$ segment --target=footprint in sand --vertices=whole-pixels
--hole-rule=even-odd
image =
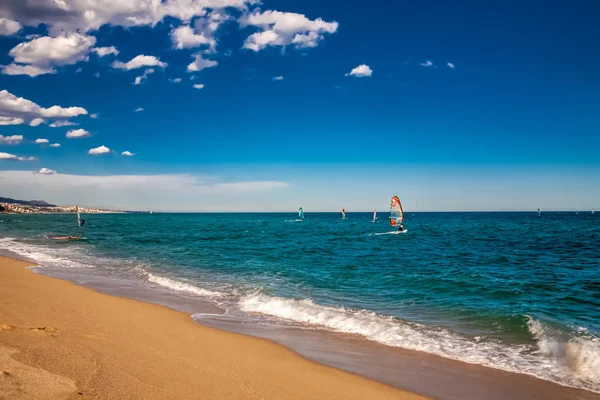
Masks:
[[[38,332],[49,333],[53,334],[58,332],[58,328],[44,326],[40,327],[18,327],[13,325],[5,324],[0,324],[0,331],[1,331],[24,330]]]
[[[46,370],[24,364],[13,359],[11,355],[17,353],[18,350],[0,345],[0,399],[29,400],[42,400],[67,399],[75,392],[82,393],[78,391],[74,381],[63,376],[51,373]],[[5,325],[0,325],[0,329],[7,330]]]

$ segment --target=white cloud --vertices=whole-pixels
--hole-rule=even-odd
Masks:
[[[274,11],[269,10],[261,13],[259,9],[254,12],[246,15],[241,18],[240,22],[242,26],[254,26],[262,28],[263,32],[257,32],[249,36],[244,43],[244,48],[255,51],[259,51],[269,46],[281,46],[294,45],[299,48],[316,47],[324,38],[324,34],[331,34],[336,32],[338,28],[338,22],[327,22],[319,18],[311,20],[304,15],[295,13]]]
[[[433,63],[431,61],[427,60],[425,60],[427,61],[421,64],[420,65],[424,67],[429,67],[433,65]]]
[[[120,154],[123,156],[135,156],[135,154],[129,151],[125,151]]]
[[[93,31],[105,25],[129,27],[138,26],[154,26],[168,16],[187,22],[197,17],[210,19],[207,9],[217,10],[229,7],[244,11],[248,5],[258,2],[254,0],[121,0],[38,0],[34,1],[14,0],[4,0],[4,4],[0,5],[0,12],[11,18],[29,26],[46,25],[52,34],[68,31],[79,31],[84,32]]]
[[[23,136],[22,135],[18,135],[6,136],[0,135],[0,144],[10,144],[8,145],[18,144],[23,140]]]
[[[110,153],[111,150],[105,146],[103,144],[102,146],[95,148],[90,149],[88,152],[88,154],[93,155],[99,155],[103,154]]]
[[[91,49],[100,57],[103,57],[112,54],[116,55],[115,56],[119,54],[119,51],[113,46],[109,46],[111,47],[100,47]]]
[[[31,120],[29,124],[29,125],[34,127],[46,122],[43,118],[36,118],[32,120]]]
[[[142,55],[138,55],[131,60],[125,63],[119,61],[115,61],[112,63],[112,67],[117,69],[121,69],[130,70],[145,67],[156,67],[165,68],[168,64],[160,61],[157,57],[153,56]]]
[[[454,64],[449,62],[448,64],[447,62],[447,66],[452,69],[456,68],[455,67],[455,66]]]
[[[296,45],[299,48],[308,48],[317,47],[319,42],[323,37],[316,32],[310,32],[306,34],[300,33],[296,34],[292,40],[292,44]]]
[[[269,46],[281,46],[285,45],[285,40],[284,36],[272,30],[269,30],[261,32],[257,32],[249,36],[246,40],[243,47],[257,52]]]
[[[34,76],[56,72],[54,67],[74,64],[80,61],[87,61],[90,50],[96,41],[95,37],[77,33],[68,33],[55,37],[43,36],[27,42],[20,43],[9,51],[9,55],[14,58],[13,64],[3,67],[3,74],[15,75],[18,74]]]
[[[349,73],[345,74],[345,76],[366,77],[371,77],[373,72],[373,71],[369,66],[365,64],[362,64],[352,69]]]
[[[140,107],[137,108],[133,111],[138,112],[144,111],[144,108]]]
[[[19,125],[24,123],[24,121],[22,118],[6,116],[0,116],[0,126],[13,125]]]
[[[54,143],[49,145],[51,146],[49,147],[54,147],[56,148],[61,146],[60,143]]]
[[[69,130],[66,134],[66,138],[86,138],[91,136],[91,133],[87,131],[84,129],[75,129],[73,130]]]
[[[56,121],[50,124],[49,126],[53,128],[70,126],[74,126],[78,125],[77,123],[65,120],[59,120],[61,121]],[[90,117],[92,117],[91,114]]]
[[[144,71],[143,75],[136,77],[133,84],[135,85],[139,85],[146,80],[149,75],[153,73],[154,73],[154,69],[150,68]]]
[[[75,73],[77,74],[82,72],[83,71],[82,67],[79,67],[75,69]]]
[[[55,74],[56,70],[52,68],[46,67],[41,67],[30,65],[19,65],[14,63],[7,65],[1,66],[3,74],[8,75],[27,75],[31,77],[35,77],[39,75],[50,74]]]
[[[282,181],[270,180],[222,181],[214,177],[182,174],[174,175],[113,175],[105,176],[91,175],[87,176],[58,173],[54,175],[44,176],[25,171],[0,171],[0,179],[5,194],[18,198],[40,198],[56,204],[77,204],[95,207],[125,209],[159,209],[173,211],[230,211],[234,209],[249,211],[268,211],[273,205],[273,196],[286,194],[289,184]],[[198,202],[198,198],[202,198],[202,202]]]
[[[38,144],[48,144],[49,142],[49,140],[44,138],[39,138],[35,140],[35,143]]]
[[[52,175],[56,174],[56,171],[52,170],[53,169],[44,168],[40,168],[40,170],[36,172],[37,174],[48,175]]]
[[[98,114],[92,114],[91,113],[90,118],[95,119],[96,119],[98,118]]]
[[[64,108],[56,105],[46,108],[40,106],[27,99],[15,96],[6,90],[0,91],[0,125],[13,125],[22,124],[26,122],[34,122],[37,118],[52,119],[66,119],[82,115],[86,115],[87,111],[81,107],[68,107]]]
[[[177,83],[179,83],[183,80],[180,78],[172,78],[174,79],[169,79],[170,82]]]
[[[205,85],[203,84],[195,84],[192,86],[196,89],[203,89]]]
[[[275,76],[277,77],[273,77],[273,81],[279,81],[284,80],[284,77],[282,76]]]
[[[38,159],[34,157],[23,157],[3,152],[0,152],[0,160],[4,160],[21,161],[33,161]]]
[[[185,49],[194,48],[202,46],[207,46],[212,50],[216,45],[216,40],[210,36],[206,36],[204,32],[196,33],[189,25],[183,25],[176,28],[171,31],[171,37],[173,44],[176,49]]]
[[[207,68],[210,68],[215,66],[219,63],[216,61],[204,59],[201,54],[195,54],[194,57],[194,61],[187,66],[187,71],[190,72],[197,72]]]
[[[5,18],[0,18],[0,36],[8,36],[12,35],[16,33],[22,29],[22,25],[19,23],[15,21]]]
[[[96,72],[93,76],[97,78],[101,77],[100,76],[100,73],[98,72]]]

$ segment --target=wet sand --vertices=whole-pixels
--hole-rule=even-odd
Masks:
[[[212,399],[419,399],[423,397],[374,381],[313,362],[278,344],[265,340],[196,325],[187,314],[156,305],[105,294],[58,279],[36,274],[26,268],[29,263],[0,256],[0,399],[181,399],[185,398]]]

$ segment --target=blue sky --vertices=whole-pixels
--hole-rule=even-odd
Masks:
[[[598,48],[600,4],[587,0],[574,7],[565,1],[488,4],[472,1],[391,2],[384,6],[355,1],[265,1],[261,4],[234,0],[151,0],[152,8],[133,0],[98,1],[66,0],[63,6],[48,0],[23,8],[18,0],[10,0],[0,5],[0,91],[0,155],[0,190],[3,195],[111,207],[185,211],[238,210],[289,210],[301,205],[316,210],[387,208],[389,196],[397,193],[411,210],[555,209],[600,208],[598,177],[600,170],[600,54]],[[170,188],[171,196],[151,196],[164,185]],[[88,154],[103,145],[110,150],[105,154]],[[73,129],[85,138],[64,137]],[[201,62],[187,71],[197,55]],[[55,123],[78,125],[51,127]]]

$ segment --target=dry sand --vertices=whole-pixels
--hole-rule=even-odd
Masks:
[[[279,399],[419,399],[423,397],[307,360],[284,347],[268,341],[213,329],[196,325],[187,314],[143,302],[102,294],[69,282],[36,274],[26,268],[30,264],[0,256],[0,399]]]

